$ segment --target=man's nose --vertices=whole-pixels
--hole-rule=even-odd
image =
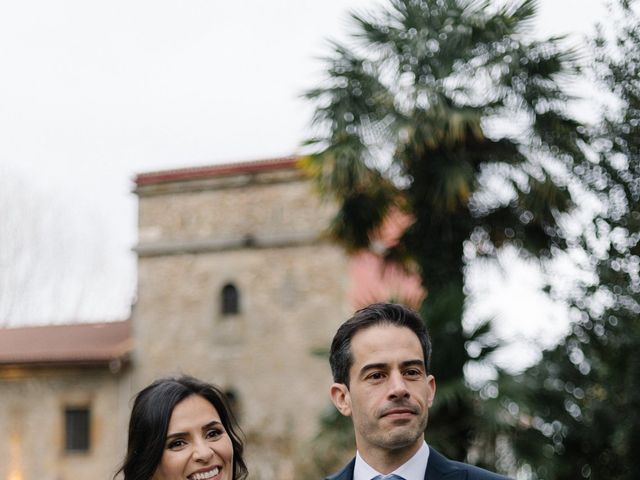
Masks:
[[[405,398],[409,396],[409,391],[407,387],[406,379],[401,372],[394,372],[390,375],[389,392],[389,398]]]

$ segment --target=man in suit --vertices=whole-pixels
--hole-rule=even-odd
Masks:
[[[387,478],[397,480],[505,480],[502,476],[462,463],[449,460],[427,445],[424,439],[428,416],[436,391],[435,378],[428,372],[431,347],[429,337],[423,322],[417,313],[402,306],[393,304],[375,304],[362,309],[339,327],[331,346],[330,362],[334,381],[330,389],[331,399],[341,414],[352,418],[355,432],[357,452],[356,457],[342,470],[325,480],[378,480]]]

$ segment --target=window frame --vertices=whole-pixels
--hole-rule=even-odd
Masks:
[[[66,454],[74,455],[77,454],[85,454],[91,451],[92,444],[91,440],[92,422],[92,413],[89,405],[65,405],[63,410],[64,424],[64,442],[63,449]]]
[[[228,317],[240,314],[240,292],[236,285],[232,282],[226,282],[220,290],[219,299],[220,297],[220,313],[222,317]]]

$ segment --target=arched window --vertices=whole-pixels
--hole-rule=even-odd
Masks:
[[[230,283],[225,285],[222,289],[221,294],[221,312],[223,316],[238,314],[239,312],[239,292],[237,288],[232,284]]]

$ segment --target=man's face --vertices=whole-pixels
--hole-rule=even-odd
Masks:
[[[350,384],[348,388],[343,384],[332,384],[331,393],[335,405],[342,414],[353,418],[357,447],[366,460],[366,454],[381,450],[390,453],[395,451],[413,454],[421,445],[428,418],[428,409],[431,405],[435,394],[435,381],[432,375],[427,375],[421,345],[416,335],[408,328],[382,324],[366,328],[357,332],[351,339],[351,350],[353,361],[350,371]]]

